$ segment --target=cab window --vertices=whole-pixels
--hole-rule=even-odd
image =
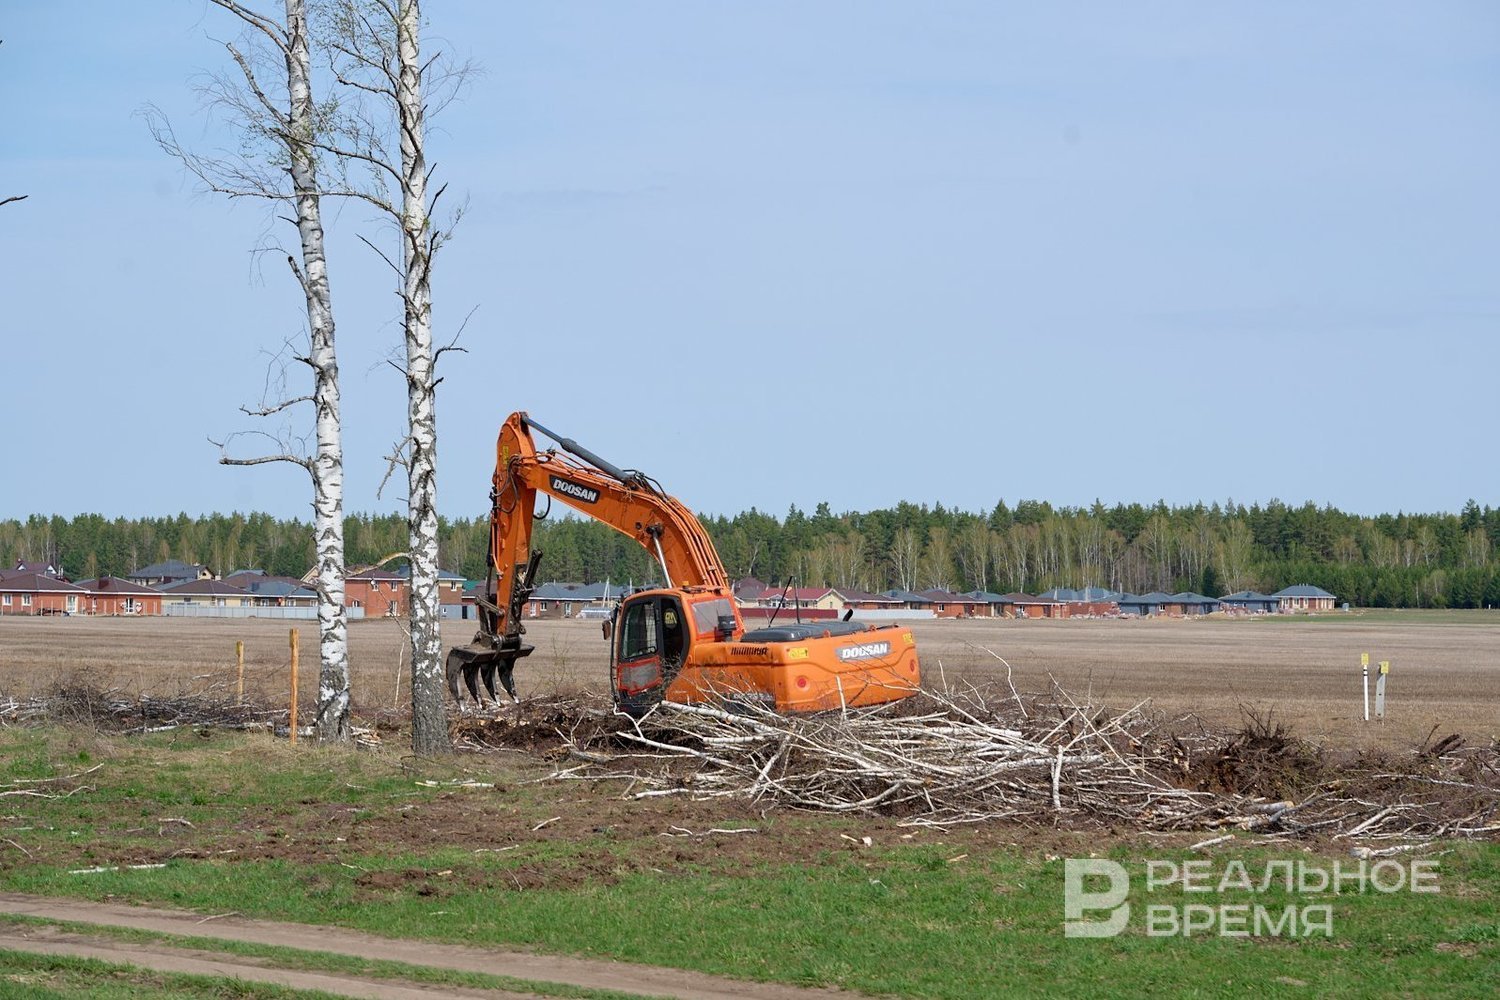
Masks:
[[[642,600],[626,608],[621,629],[620,660],[629,660],[656,654],[659,646],[654,602]]]

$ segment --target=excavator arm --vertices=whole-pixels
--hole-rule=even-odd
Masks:
[[[622,470],[574,442],[557,435],[519,411],[507,418],[499,434],[493,483],[488,585],[477,599],[480,628],[471,644],[450,650],[446,672],[450,692],[460,700],[460,678],[477,702],[480,679],[494,699],[496,678],[514,701],[513,672],[515,661],[531,653],[534,648],[523,641],[522,609],[537,583],[536,574],[542,553],[532,549],[531,540],[538,494],[554,499],[636,540],[660,565],[668,588],[721,588],[728,594],[729,579],[708,534],[693,513],[641,472]],[[550,439],[559,447],[538,450],[533,432]]]

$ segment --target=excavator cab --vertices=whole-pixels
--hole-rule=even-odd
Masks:
[[[635,595],[623,602],[616,611],[616,624],[611,645],[611,672],[615,702],[623,710],[634,715],[642,714],[661,699],[666,688],[681,670],[689,651],[690,631],[682,602],[678,596],[670,592],[652,591]]]

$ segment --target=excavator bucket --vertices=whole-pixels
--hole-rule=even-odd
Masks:
[[[500,685],[513,702],[518,702],[513,676],[515,661],[530,654],[535,649],[530,644],[519,643],[512,648],[499,648],[481,640],[467,645],[451,649],[446,660],[445,670],[448,689],[461,708],[464,704],[463,690],[460,686],[460,680],[477,706],[482,706],[485,702],[479,691],[479,683],[483,683],[491,701],[498,705],[500,701],[496,686],[497,676]]]
[[[521,581],[512,591],[508,609],[503,610],[496,604],[493,575],[484,593],[475,595],[480,624],[479,630],[469,644],[451,649],[446,660],[445,671],[448,689],[460,708],[464,708],[463,687],[478,707],[485,703],[478,686],[482,682],[492,702],[498,706],[500,702],[496,686],[497,676],[501,686],[513,702],[519,703],[513,677],[515,661],[531,654],[535,647],[524,642],[521,637],[525,630],[523,626],[501,629],[502,622],[519,622],[520,610],[532,591],[529,581],[533,579],[542,554],[534,550],[526,562],[515,566],[516,578]]]

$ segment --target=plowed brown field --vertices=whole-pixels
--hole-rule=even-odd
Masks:
[[[1122,708],[1144,700],[1168,715],[1195,713],[1214,725],[1235,725],[1244,706],[1291,723],[1300,735],[1340,743],[1409,743],[1424,738],[1434,725],[1482,741],[1500,734],[1500,612],[1366,613],[1254,619],[1021,621],[995,620],[915,622],[927,682],[1004,681],[1007,661],[1021,692],[1045,692],[1054,681],[1077,699]],[[136,695],[170,696],[234,688],[235,640],[246,643],[246,698],[268,701],[286,697],[290,622],[254,620],[0,617],[0,697],[26,696],[63,683],[84,681]],[[606,650],[598,622],[538,621],[527,624],[536,652],[517,668],[522,695],[604,689]],[[350,623],[355,715],[406,705],[410,666],[399,621],[381,620]],[[1392,662],[1387,723],[1362,723],[1359,653]],[[304,706],[315,692],[316,623],[301,622]],[[453,621],[444,626],[447,643],[467,642],[473,624]]]

